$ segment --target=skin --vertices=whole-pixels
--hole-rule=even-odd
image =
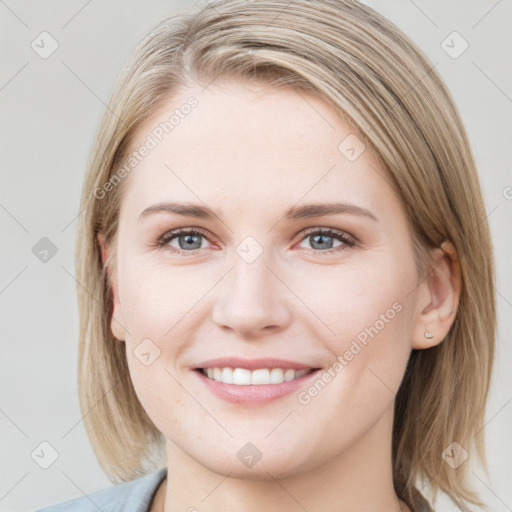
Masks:
[[[410,510],[397,497],[392,486],[391,443],[394,401],[411,349],[425,349],[442,342],[454,320],[461,288],[458,266],[441,248],[434,251],[436,271],[428,280],[417,274],[404,206],[391,187],[389,176],[368,148],[352,163],[337,148],[353,130],[321,100],[306,94],[226,81],[203,90],[197,86],[181,90],[138,129],[130,149],[141,147],[150,131],[193,95],[199,104],[126,178],[115,255],[108,267],[113,279],[114,310],[110,328],[117,339],[125,341],[131,377],[142,405],[167,442],[168,477],[159,488],[151,510],[251,511],[377,511]],[[297,392],[260,406],[228,403],[210,392],[193,371],[201,361],[222,356],[285,358],[328,369],[366,327],[371,326],[396,302],[403,307],[308,405],[297,402]],[[283,216],[288,207],[318,202],[345,202],[369,209],[379,221],[348,213],[285,222]],[[207,233],[198,249],[176,255],[151,244],[167,231],[198,226]],[[153,204],[170,200],[200,203],[217,214],[211,221],[162,212],[139,219],[140,212]],[[309,235],[303,235],[306,228],[331,228],[347,233],[359,241],[353,248],[329,236],[325,241],[342,250],[324,255]],[[263,253],[249,265],[235,250],[246,236],[255,237]],[[161,352],[149,367],[134,356],[135,347],[147,337]],[[263,456],[249,469],[235,455],[250,440]],[[101,234],[98,238],[105,262],[110,252]],[[178,237],[168,244],[180,250]],[[426,329],[434,333],[433,340],[424,336]],[[448,243],[443,249],[454,252]]]

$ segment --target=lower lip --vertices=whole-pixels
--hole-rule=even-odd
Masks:
[[[200,371],[194,370],[194,372],[207,387],[212,392],[219,397],[230,402],[240,404],[260,404],[267,403],[297,391],[315,377],[320,370],[315,370],[296,379],[289,381],[285,381],[279,384],[257,385],[245,385],[227,384],[217,381],[206,376]]]

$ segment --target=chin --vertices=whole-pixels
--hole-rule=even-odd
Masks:
[[[231,478],[258,480],[265,481],[293,476],[314,468],[313,454],[309,455],[296,449],[290,444],[284,447],[256,441],[254,443],[248,442],[239,442],[230,439],[230,443],[223,444],[223,450],[203,450],[194,457],[197,463],[210,470],[220,475],[225,476],[229,474]],[[210,453],[206,458],[205,453]]]

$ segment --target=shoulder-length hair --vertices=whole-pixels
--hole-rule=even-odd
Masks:
[[[316,95],[337,111],[389,172],[395,188],[405,206],[420,278],[434,271],[430,250],[449,240],[456,249],[462,283],[457,315],[447,337],[437,346],[423,350],[413,350],[395,404],[392,446],[393,479],[398,494],[413,503],[418,479],[429,482],[434,497],[442,489],[463,511],[468,503],[483,505],[469,484],[468,462],[455,469],[443,460],[443,451],[454,441],[487,468],[482,429],[494,355],[495,331],[494,260],[484,202],[472,152],[455,103],[439,75],[422,51],[391,22],[367,6],[351,0],[220,0],[170,18],[157,25],[135,50],[118,79],[92,148],[82,192],[76,259],[80,324],[78,393],[85,425],[100,464],[113,483],[130,480],[156,469],[163,463],[164,439],[142,407],[134,391],[127,364],[124,343],[115,340],[111,332],[112,299],[110,275],[102,259],[97,234],[102,232],[109,246],[116,238],[121,194],[128,167],[121,167],[137,128],[181,87],[198,83],[205,87],[218,78],[257,82],[270,87],[290,88]]]

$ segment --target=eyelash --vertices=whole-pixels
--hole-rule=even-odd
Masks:
[[[300,239],[299,243],[306,239],[313,234],[318,234],[331,237],[343,242],[343,245],[325,250],[315,249],[309,249],[309,251],[318,254],[329,254],[339,252],[356,245],[355,239],[341,231],[334,230],[330,228],[310,228],[304,232],[303,237]],[[167,232],[155,241],[154,245],[160,249],[164,249],[170,253],[177,254],[183,254],[194,255],[199,249],[189,251],[179,250],[166,245],[179,235],[198,235],[208,239],[208,237],[204,231],[197,228],[182,228]]]

